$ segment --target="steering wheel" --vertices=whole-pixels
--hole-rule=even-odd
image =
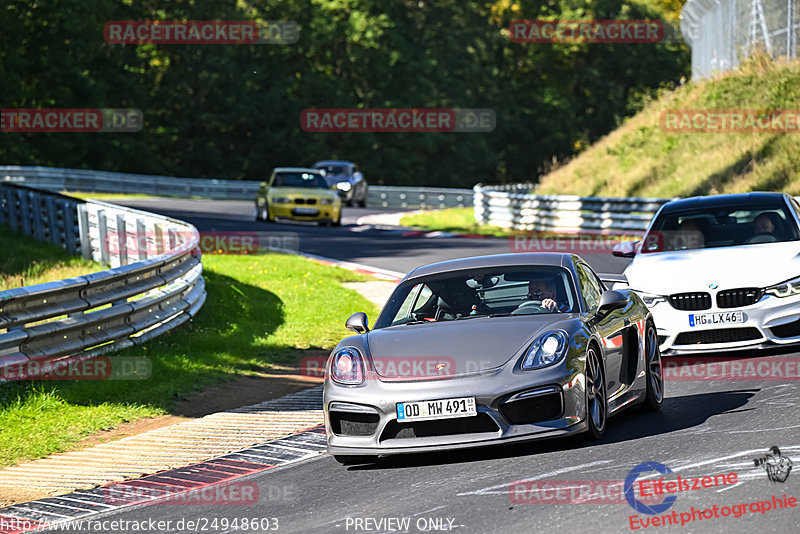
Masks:
[[[760,233],[755,235],[751,237],[744,242],[747,244],[770,243],[777,242],[777,238],[771,233],[763,232],[765,233]]]
[[[540,301],[528,301],[519,305],[512,313],[512,315],[526,315],[540,313],[547,313],[550,311],[542,305]]]

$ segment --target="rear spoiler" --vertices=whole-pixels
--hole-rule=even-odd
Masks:
[[[628,281],[624,274],[616,274],[607,273],[603,274],[599,274],[599,277],[606,286],[613,289],[615,285],[619,284],[628,285]]]

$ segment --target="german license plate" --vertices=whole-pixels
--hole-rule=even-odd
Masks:
[[[299,208],[294,208],[293,212],[298,215],[316,215],[318,214],[318,210],[314,208]]]
[[[416,421],[425,420],[442,419],[473,416],[477,415],[475,399],[474,397],[445,399],[426,401],[397,403],[396,408],[398,421]]]
[[[745,322],[744,313],[741,311],[733,311],[729,312],[723,312],[700,314],[689,314],[689,327],[711,325],[737,324]]]

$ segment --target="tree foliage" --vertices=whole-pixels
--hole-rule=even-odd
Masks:
[[[131,107],[143,110],[146,126],[138,133],[0,133],[0,163],[38,165],[211,178],[259,179],[278,165],[309,165],[319,159],[339,158],[357,161],[372,183],[471,187],[475,183],[535,180],[549,161],[565,159],[613,129],[630,111],[631,97],[676,81],[689,72],[687,47],[675,44],[521,44],[510,41],[507,26],[513,19],[615,19],[673,18],[680,0],[643,2],[611,0],[480,1],[466,0],[131,0],[9,0],[0,10],[0,74],[3,108]],[[305,108],[420,107],[492,108],[498,124],[492,133],[309,133],[300,128],[300,114]],[[300,25],[300,38],[295,44],[227,45],[107,44],[103,37],[103,24],[110,20],[160,20],[292,20]]]

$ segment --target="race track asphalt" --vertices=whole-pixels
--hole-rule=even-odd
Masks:
[[[278,532],[297,533],[360,532],[439,532],[453,530],[460,533],[595,532],[800,532],[800,507],[759,511],[751,506],[743,516],[741,504],[786,498],[800,498],[800,472],[792,471],[784,482],[772,482],[754,460],[765,455],[771,446],[779,446],[784,455],[800,463],[800,389],[796,380],[700,381],[670,379],[666,384],[664,406],[657,414],[628,409],[610,420],[605,437],[594,443],[577,437],[464,451],[393,457],[370,466],[343,467],[327,455],[255,475],[249,480],[259,485],[259,503],[239,506],[150,505],[110,512],[96,520],[172,521],[164,532],[189,532],[180,519],[200,521],[206,532],[244,532],[232,524],[233,519],[278,518]],[[346,210],[342,229],[289,224],[259,225],[258,230],[297,233],[302,251],[404,272],[421,263],[478,254],[509,252],[507,240],[411,238],[380,230],[349,231],[356,218],[373,210]],[[632,469],[644,462],[660,462],[685,479],[735,473],[735,483],[680,493],[672,506],[661,515],[637,514],[620,493],[620,485]],[[253,231],[252,203],[171,200],[165,201],[138,200],[124,203],[190,221],[202,230]],[[796,370],[798,354],[787,351],[751,352],[749,356],[769,356],[770,365]],[[587,255],[587,260],[600,272],[621,272],[625,263],[608,255]],[[680,526],[642,526],[644,519],[674,513]],[[555,490],[558,483],[585,488],[572,503],[570,489]],[[654,470],[639,479],[655,480]],[[597,503],[601,496],[617,502]]]

